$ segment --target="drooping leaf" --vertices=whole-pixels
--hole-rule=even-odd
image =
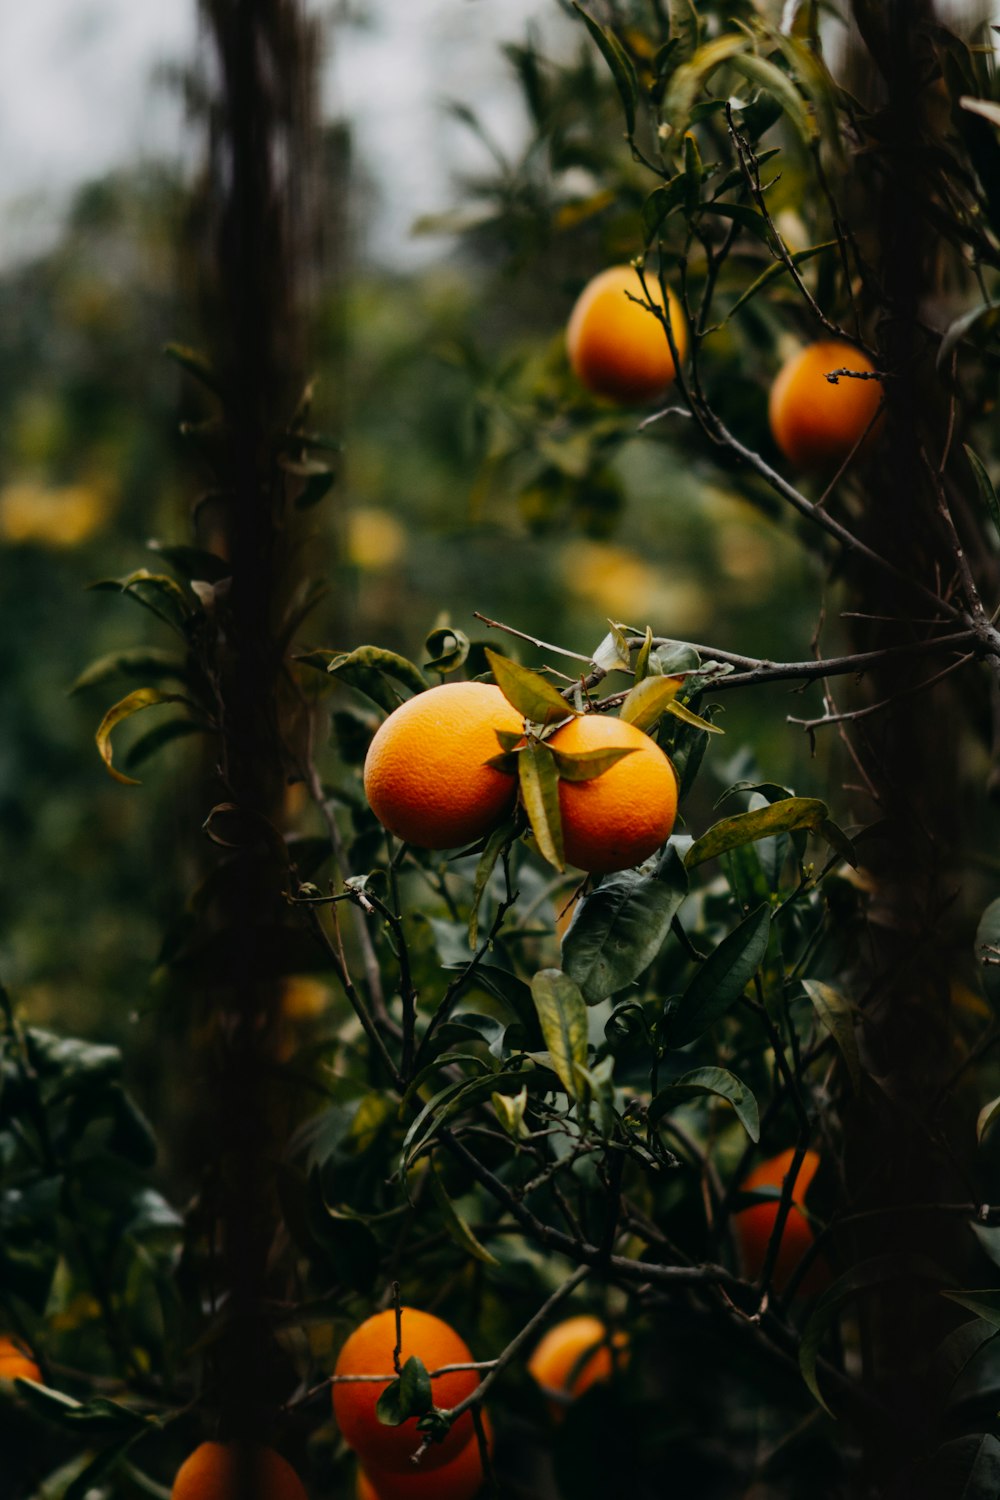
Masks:
[[[830,1034],[843,1056],[855,1094],[861,1090],[861,1069],[852,1009],[849,1001],[836,989],[820,981],[808,979],[803,981],[803,986],[821,1023]]]
[[[931,1368],[935,1383],[944,1403],[964,1370],[985,1346],[1000,1335],[1000,1327],[982,1318],[973,1318],[954,1329],[945,1337],[935,1351]]]
[[[186,580],[200,580],[216,584],[232,574],[232,565],[216,554],[206,550],[185,545],[170,545],[151,538],[146,547],[161,556],[174,567],[180,576]]]
[[[181,703],[192,709],[193,704],[181,695],[167,693],[151,688],[140,688],[129,694],[106,712],[95,734],[95,742],[108,771],[113,778],[124,785],[140,785],[137,780],[126,775],[112,765],[111,733],[122,722],[137,713],[151,707],[167,703]]]
[[[478,924],[479,912],[483,896],[493,871],[504,847],[512,837],[512,823],[506,822],[492,831],[477,863],[469,918],[468,939],[470,949],[475,949],[478,942]]]
[[[550,746],[550,750],[560,779],[574,783],[583,782],[594,779],[608,770],[620,761],[635,752],[635,747],[611,747],[573,752],[560,751]]]
[[[700,716],[674,698],[665,704],[665,711],[690,727],[701,731],[707,734],[724,734],[724,730],[707,719]]]
[[[506,699],[529,722],[544,725],[556,723],[575,715],[576,711],[547,679],[535,672],[487,648],[485,653],[492,673],[498,686]]]
[[[730,60],[750,44],[745,33],[730,32],[700,46],[672,75],[663,100],[662,113],[665,122],[673,132],[684,128],[698,94],[718,66]]]
[[[762,272],[742,293],[723,318],[723,325],[758,292],[782,275],[788,274],[788,268],[784,261],[775,261]],[[796,267],[816,256],[832,248],[836,248],[837,241],[833,240],[790,254],[789,258]]]
[[[942,1293],[945,1297],[963,1307],[1000,1330],[1000,1291],[991,1289],[959,1291],[946,1290]]]
[[[138,647],[110,653],[92,662],[76,679],[68,691],[73,694],[119,675],[145,682],[167,679],[184,680],[187,673],[187,664],[183,655],[173,651],[151,647]]]
[[[500,1263],[479,1241],[464,1218],[460,1215],[440,1178],[432,1159],[429,1169],[432,1194],[451,1237],[466,1253],[485,1264],[496,1266]]]
[[[743,52],[732,59],[732,66],[760,88],[765,90],[781,103],[785,116],[795,128],[806,145],[812,144],[818,137],[819,133],[815,109],[811,101],[804,99],[789,76],[769,60],[748,52]]]
[[[636,127],[636,110],[639,89],[634,65],[620,42],[611,30],[600,25],[574,0],[574,9],[578,12],[608,65],[620,96],[625,115],[628,135],[633,137]]]
[[[770,912],[767,906],[761,906],[744,919],[718,946],[705,961],[680,999],[667,1024],[667,1040],[671,1047],[683,1046],[700,1035],[726,1012],[739,998],[765,957],[770,931]]]
[[[192,607],[180,586],[169,575],[155,574],[144,568],[136,570],[122,579],[111,579],[101,580],[89,586],[92,590],[120,592],[135,600],[180,634],[186,636],[187,628],[193,613]]]
[[[427,688],[427,682],[418,668],[406,658],[395,652],[374,646],[361,646],[348,653],[338,653],[330,661],[326,669],[329,673],[343,676],[348,679],[352,669],[373,670],[397,680],[415,692],[419,692]]]
[[[568,975],[556,968],[538,971],[531,981],[531,990],[545,1042],[552,1059],[552,1065],[571,1098],[579,1097],[575,1065],[586,1067],[588,1051],[588,1029],[586,1005],[578,986]]]
[[[528,1095],[526,1087],[517,1094],[512,1096],[496,1093],[491,1094],[491,1101],[498,1119],[506,1132],[516,1141],[521,1139],[528,1133],[524,1118]]]
[[[1000,1440],[990,1432],[961,1436],[944,1444],[926,1460],[921,1476],[921,1486],[917,1492],[918,1500],[995,1500],[1000,1493]]]
[[[756,840],[799,829],[817,831],[828,816],[828,808],[822,800],[811,798],[787,797],[768,806],[722,819],[692,844],[685,861],[688,869],[739,846]]]
[[[963,446],[974,475],[979,496],[992,520],[996,535],[1000,540],[1000,500],[986,468],[982,461],[969,445],[965,444]]]
[[[685,867],[673,845],[668,845],[652,874],[630,869],[605,877],[598,887],[578,901],[573,919],[562,941],[562,969],[578,984],[587,1004],[595,1004],[625,987],[641,974],[657,955],[670,930],[671,923],[687,893],[688,881]]]
[[[470,644],[468,636],[461,631],[448,627],[442,627],[433,631],[426,637],[425,648],[429,658],[425,664],[426,668],[445,674],[455,671],[464,664],[469,654]]]
[[[553,754],[547,745],[530,740],[518,757],[520,795],[539,849],[545,859],[561,872],[564,868],[564,848],[558,784],[558,772]]]
[[[691,1071],[659,1091],[649,1106],[649,1123],[654,1125],[675,1106],[700,1095],[716,1095],[729,1101],[752,1141],[756,1143],[760,1137],[759,1112],[755,1095],[739,1078],[725,1069],[710,1066]]]

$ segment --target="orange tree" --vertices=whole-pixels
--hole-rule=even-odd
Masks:
[[[235,1489],[254,1493],[259,1451],[276,1447],[315,1496],[348,1496],[359,1481],[336,1411],[364,1408],[367,1487],[395,1484],[401,1438],[445,1476],[457,1425],[471,1416],[475,1437],[458,1445],[496,1494],[995,1495],[999,1441],[989,1358],[1000,1323],[987,1099],[1000,920],[986,835],[1000,636],[990,447],[1000,182],[992,53],[943,29],[930,9],[886,1],[852,8],[856,34],[833,75],[822,51],[819,7],[613,3],[574,10],[590,57],[560,73],[532,45],[514,51],[537,134],[521,174],[505,175],[494,228],[529,258],[558,202],[562,173],[586,163],[594,193],[561,222],[585,226],[592,259],[569,288],[633,257],[638,291],[620,294],[659,326],[676,376],[662,410],[599,404],[564,366],[538,389],[498,393],[511,444],[490,449],[531,496],[531,518],[580,514],[615,487],[614,456],[639,423],[665,464],[683,462],[725,475],[772,520],[794,529],[821,597],[814,640],[791,643],[787,660],[676,638],[666,622],[615,622],[587,651],[533,638],[515,620],[491,642],[439,625],[421,665],[383,646],[303,639],[314,591],[301,578],[300,532],[333,479],[328,443],[299,399],[292,247],[283,165],[299,161],[312,35],[292,4],[206,5],[220,63],[209,217],[223,272],[212,282],[213,359],[176,351],[205,394],[204,421],[195,429],[212,486],[196,507],[197,542],[161,549],[176,577],[143,571],[117,583],[176,632],[167,688],[144,686],[107,712],[97,744],[111,771],[113,732],[137,712],[164,706],[211,745],[200,783],[212,860],[163,951],[163,994],[174,1014],[189,1013],[200,1099],[190,1113],[197,1190],[182,1219],[150,1188],[148,1129],[118,1080],[115,1051],[40,1032],[8,1006],[4,1033],[4,1314],[44,1382],[20,1374],[3,1409],[22,1493],[162,1494],[203,1442],[235,1444]],[[791,788],[777,766],[745,766],[710,812],[706,772],[722,778],[721,707],[768,684],[820,685],[821,708],[796,721],[813,740],[835,733],[835,791]],[[549,1329],[579,1315],[628,1356],[552,1415],[531,1352]],[[485,765],[431,682],[485,681],[509,704]],[[767,397],[788,335],[838,360],[767,430]],[[504,791],[472,846],[452,848],[449,793],[489,773]],[[370,801],[361,770],[380,726],[421,718],[421,736]],[[339,1348],[374,1315],[396,1325],[382,1369],[335,1367]],[[444,1314],[471,1359],[420,1355],[408,1310]],[[320,975],[334,990],[304,1034],[290,1018]],[[586,74],[599,101],[593,119],[573,119],[573,87]],[[77,1341],[74,1299],[92,1299],[96,1340]],[[398,802],[417,803],[419,838],[398,843]],[[625,151],[603,136],[610,100],[625,122]],[[444,1373],[463,1376],[452,1404],[439,1403]]]

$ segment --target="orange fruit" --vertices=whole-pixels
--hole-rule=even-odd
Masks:
[[[590,873],[606,873],[639,865],[670,836],[676,815],[678,789],[675,774],[667,756],[647,734],[622,720],[591,713],[576,717],[556,732],[549,742],[554,750],[573,753],[620,747],[633,751],[608,769],[590,780],[575,782],[559,779],[559,797],[566,861]]]
[[[173,1500],[249,1500],[244,1496],[241,1480],[250,1479],[261,1500],[307,1500],[306,1492],[294,1469],[279,1453],[269,1447],[255,1446],[242,1455],[237,1443],[205,1442],[192,1452],[177,1472],[171,1494]]]
[[[796,1266],[813,1242],[813,1233],[801,1207],[819,1164],[819,1157],[814,1151],[807,1151],[800,1166],[772,1277],[772,1286],[780,1293],[787,1285]],[[750,1279],[756,1279],[763,1269],[770,1239],[778,1213],[779,1200],[775,1199],[740,1211],[734,1218],[734,1229],[740,1249],[744,1273]],[[795,1153],[789,1149],[755,1167],[741,1185],[748,1191],[768,1187],[780,1189],[789,1170]],[[825,1263],[817,1261],[812,1265],[799,1289],[804,1295],[819,1289],[829,1280]]]
[[[42,1376],[39,1368],[25,1348],[15,1340],[8,1336],[0,1336],[0,1379],[12,1381],[18,1377],[42,1383]]]
[[[368,750],[364,770],[365,791],[374,814],[388,830],[407,843],[430,849],[450,849],[478,840],[491,831],[513,806],[517,779],[484,763],[502,752],[495,731],[523,732],[523,719],[494,685],[471,682],[443,684],[416,695],[397,708],[378,729]]]
[[[367,1319],[350,1335],[339,1354],[334,1375],[388,1375],[383,1383],[373,1381],[334,1383],[332,1390],[334,1413],[346,1443],[357,1452],[366,1468],[377,1467],[380,1472],[413,1475],[411,1458],[424,1440],[413,1417],[394,1427],[380,1423],[376,1414],[376,1401],[392,1378],[396,1328],[395,1311],[390,1308]],[[473,1362],[468,1346],[447,1323],[433,1315],[405,1306],[402,1311],[401,1367],[411,1355],[420,1357],[429,1372],[446,1365]],[[437,1470],[455,1458],[475,1435],[471,1414],[467,1412],[453,1425],[443,1443],[432,1442],[420,1460],[420,1468]],[[478,1383],[477,1371],[447,1373],[431,1381],[434,1405],[446,1409],[454,1407],[474,1390]]]
[[[621,1369],[627,1358],[628,1337],[624,1332],[615,1333],[608,1344],[608,1330],[602,1321],[591,1315],[577,1315],[562,1321],[545,1334],[536,1347],[528,1363],[528,1371],[543,1389],[576,1398],[595,1383],[609,1381],[615,1369]],[[552,1404],[553,1416],[562,1415],[562,1405]]]
[[[477,1438],[474,1434],[459,1454],[444,1466],[425,1471],[423,1458],[418,1466],[411,1465],[408,1473],[387,1472],[370,1463],[358,1473],[357,1500],[473,1500],[482,1487],[484,1477]],[[492,1434],[488,1415],[483,1415],[488,1444],[491,1443]]]
[[[624,404],[646,401],[663,393],[675,378],[676,370],[664,327],[649,309],[630,300],[628,293],[644,302],[645,296],[639,276],[632,266],[622,265],[609,268],[593,278],[582,291],[572,311],[567,328],[567,348],[571,367],[583,385],[594,393]],[[683,360],[687,343],[686,323],[678,299],[668,289],[668,303],[670,322],[678,352]],[[651,273],[645,278],[652,298],[662,310],[657,277]]]
[[[845,341],[827,340],[808,345],[786,363],[775,380],[770,393],[769,414],[772,433],[778,446],[789,461],[802,468],[820,468],[841,463],[866,431],[882,401],[882,382],[841,376],[835,385],[825,378],[828,372],[841,368],[869,372],[875,368],[864,354]]]

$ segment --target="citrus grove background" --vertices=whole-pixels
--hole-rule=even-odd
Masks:
[[[0,438],[3,1089],[0,1133],[0,1493],[19,1497],[438,1496],[960,1496],[998,1493],[995,1069],[997,608],[996,285],[1000,254],[1000,110],[987,14],[895,4],[541,3],[519,38],[489,52],[513,102],[499,113],[449,79],[465,169],[442,202],[421,203],[413,260],[379,253],[408,144],[401,129],[391,172],[373,177],[350,120],[323,113],[318,59],[367,19],[205,1],[196,54],[168,84],[189,108],[192,162],[128,165],[78,188],[56,241],[0,273],[4,422]],[[491,675],[536,730],[527,749],[496,742],[509,795],[487,827],[402,845],[361,774],[371,736],[402,699]],[[671,755],[681,796],[672,839],[636,872],[565,867],[546,736],[565,714],[608,698]],[[566,324],[592,278],[641,258],[627,305],[663,358],[665,289],[686,306],[670,331],[681,379],[617,391],[567,355]],[[828,455],[788,441],[767,415],[776,375],[802,346],[837,339],[816,380],[876,393],[848,444]],[[456,791],[469,771],[446,724],[444,784]],[[435,748],[430,737],[406,748],[404,774]],[[472,1402],[450,1430],[431,1412]]]

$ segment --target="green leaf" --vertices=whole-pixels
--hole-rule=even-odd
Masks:
[[[432,631],[426,638],[424,647],[430,659],[424,664],[426,669],[432,669],[440,673],[445,674],[455,671],[464,664],[469,654],[470,646],[469,638],[462,632],[446,626]]]
[[[467,1223],[458,1212],[438,1174],[435,1164],[432,1159],[429,1169],[432,1194],[444,1220],[446,1228],[454,1241],[472,1257],[488,1265],[499,1266],[499,1262],[478,1240]]]
[[[980,498],[991,518],[996,534],[1000,539],[1000,501],[986,468],[982,461],[969,445],[963,444],[964,451],[972,468]]]
[[[684,130],[698,94],[716,68],[730,60],[750,44],[744,32],[730,32],[703,45],[674,72],[667,89],[662,108],[664,121],[672,132]]]
[[[647,248],[658,236],[663,225],[670,215],[685,204],[687,184],[685,173],[681,173],[651,192],[643,204],[641,215],[644,239],[644,244]]]
[[[649,1107],[649,1123],[654,1125],[673,1108],[691,1098],[703,1095],[716,1095],[729,1101],[752,1141],[756,1144],[760,1137],[759,1111],[754,1094],[737,1076],[722,1068],[710,1066],[691,1071],[664,1088],[655,1096]]]
[[[722,322],[722,326],[759,291],[779,277],[788,273],[788,268],[784,261],[775,261],[751,283],[739,297],[726,314]],[[790,254],[789,258],[795,266],[799,266],[822,252],[836,247],[837,241],[830,241]]]
[[[154,1419],[142,1415],[108,1398],[97,1397],[83,1403],[33,1381],[17,1377],[14,1383],[17,1390],[41,1417],[71,1431],[99,1434],[122,1433],[127,1432],[134,1435],[148,1428]]]
[[[138,781],[116,769],[112,763],[111,732],[124,720],[145,709],[167,703],[182,703],[191,708],[195,706],[181,695],[165,693],[154,688],[140,688],[129,694],[107,711],[96,732],[95,741],[100,754],[111,776],[123,785],[140,785]]]
[[[189,346],[171,342],[164,346],[162,353],[179,365],[212,393],[218,395],[221,391],[218,379],[207,357],[199,351]]]
[[[520,795],[540,851],[545,859],[561,872],[564,868],[564,849],[558,785],[558,774],[553,754],[547,745],[530,740],[518,757]]]
[[[469,918],[468,939],[470,949],[475,949],[478,941],[478,922],[480,906],[489,880],[504,847],[513,836],[512,822],[508,821],[502,824],[491,833],[477,863]]]
[[[559,722],[575,715],[576,711],[547,679],[535,672],[485,647],[485,654],[496,683],[509,703],[530,722],[543,725]]]
[[[851,1004],[845,997],[832,987],[820,981],[807,979],[802,982],[805,990],[821,1023],[830,1034],[843,1056],[855,1094],[861,1091],[861,1069]]]
[[[635,752],[635,747],[613,747],[573,752],[560,751],[548,746],[560,779],[574,783],[579,783],[594,779],[611,768],[621,760]]]
[[[739,846],[777,834],[802,829],[818,831],[828,816],[828,807],[820,799],[788,797],[763,808],[734,815],[717,822],[691,846],[685,860],[688,869]]]
[[[752,235],[763,244],[771,245],[771,232],[763,215],[757,210],[747,205],[716,201],[703,204],[702,213],[728,219]]]
[[[636,685],[640,684],[648,676],[655,672],[660,663],[657,658],[655,667],[651,665],[651,656],[653,636],[651,627],[647,626],[643,642],[636,655],[634,670],[634,680]]]
[[[174,567],[180,576],[186,580],[194,580],[216,583],[232,575],[232,565],[216,554],[203,549],[182,545],[169,545],[153,539],[147,542],[147,548],[161,556]]]
[[[739,998],[765,957],[770,931],[770,913],[767,906],[761,906],[747,917],[725,938],[705,961],[683,995],[667,1023],[668,1044],[672,1047],[680,1047],[695,1039],[724,1014]]]
[[[574,8],[581,17],[609,67],[619,93],[625,114],[628,137],[635,135],[636,122],[636,108],[639,90],[635,70],[630,58],[613,32],[598,23],[574,0]]]
[[[185,636],[193,611],[187,597],[175,580],[166,575],[154,574],[144,568],[135,571],[121,579],[100,580],[88,586],[95,591],[113,591],[122,593],[135,600],[180,634]]]
[[[988,302],[977,307],[955,319],[948,327],[943,337],[936,356],[937,369],[947,368],[953,352],[976,328],[978,340],[992,335],[1000,324],[1000,302]]]
[[[622,705],[619,718],[645,732],[652,728],[676,696],[683,684],[683,679],[658,675],[650,675],[635,683]]]
[[[921,1476],[922,1484],[918,1494],[928,1500],[995,1500],[1000,1493],[1000,1440],[991,1433],[966,1434],[945,1443],[923,1463]]]
[[[754,54],[745,52],[732,58],[732,66],[752,82],[772,95],[782,106],[783,112],[798,132],[807,147],[818,139],[819,133],[815,109],[811,102],[805,100],[789,77],[773,63]]]
[[[348,677],[353,669],[372,670],[401,682],[416,693],[425,690],[428,685],[420,670],[409,660],[395,652],[374,646],[361,646],[348,653],[338,653],[330,661],[326,669],[329,673]]]
[[[128,772],[132,771],[168,744],[178,739],[208,732],[207,727],[187,719],[171,719],[157,726],[139,737],[126,753],[124,765]]]
[[[677,60],[681,63],[685,62],[696,52],[700,39],[700,22],[694,0],[668,0],[671,38],[675,44]]]
[[[125,1455],[143,1433],[136,1431],[124,1436],[98,1453],[76,1476],[65,1490],[62,1500],[87,1500],[101,1480],[113,1472]]]
[[[981,974],[984,988],[988,997],[995,1002],[1000,1001],[1000,897],[985,909],[978,925],[974,943],[975,951],[981,967]]]
[[[955,1291],[949,1290],[943,1291],[942,1295],[966,1309],[1000,1331],[1000,1290],[986,1289],[984,1290]]]
[[[604,878],[598,887],[578,901],[571,923],[562,941],[562,969],[578,984],[587,1004],[596,1004],[631,983],[653,962],[667,937],[672,921],[689,890],[686,870],[674,846],[668,845],[652,874],[627,869]]]
[[[403,1365],[399,1376],[386,1386],[376,1401],[376,1415],[380,1423],[389,1426],[397,1426],[411,1418],[421,1416],[432,1408],[433,1400],[430,1378],[426,1367],[418,1356],[410,1356]]]
[[[935,1384],[940,1393],[944,1404],[957,1381],[965,1369],[985,1345],[997,1337],[1000,1332],[1000,1328],[984,1319],[975,1318],[954,1329],[944,1338],[934,1353],[932,1368]]]
[[[978,1115],[976,1128],[977,1142],[981,1143],[984,1135],[989,1126],[1000,1112],[1000,1095],[983,1106]]]
[[[173,678],[184,681],[187,673],[187,664],[184,656],[176,652],[152,647],[138,647],[110,653],[92,662],[77,678],[69,690],[72,695],[86,688],[100,684],[118,675],[137,679],[144,682]]]
[[[578,986],[568,975],[557,969],[544,969],[535,974],[531,982],[531,991],[545,1042],[552,1059],[552,1065],[571,1098],[578,1098],[578,1084],[573,1065],[586,1066],[588,1054],[588,1028],[586,1004]]]
[[[673,699],[665,704],[665,711],[689,726],[708,734],[724,734],[724,730],[698,715],[677,700]]]

